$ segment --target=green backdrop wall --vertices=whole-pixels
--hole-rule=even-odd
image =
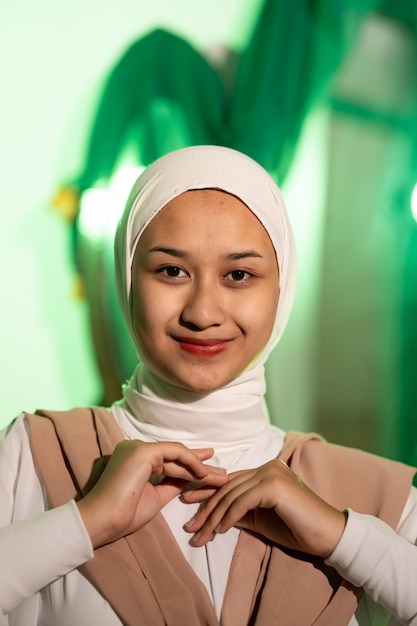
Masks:
[[[59,182],[78,173],[98,98],[105,77],[115,61],[134,40],[153,27],[166,27],[184,36],[195,45],[202,48],[224,43],[239,48],[245,40],[259,8],[260,0],[211,0],[203,3],[190,0],[156,0],[151,3],[140,0],[121,0],[110,2],[74,0],[70,3],[58,3],[51,0],[1,0],[0,5],[0,61],[2,81],[0,148],[1,176],[0,277],[1,294],[0,321],[1,368],[0,373],[0,425],[4,425],[23,409],[32,410],[40,406],[60,408],[97,401],[100,387],[85,318],[85,304],[71,296],[74,286],[67,225],[49,207],[51,198]]]

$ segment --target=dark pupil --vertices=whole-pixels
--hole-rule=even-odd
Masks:
[[[245,272],[242,270],[236,270],[231,273],[233,280],[238,281],[243,280],[245,275]]]
[[[179,274],[180,270],[178,267],[170,266],[171,267],[167,267],[167,274],[172,277],[177,277]]]

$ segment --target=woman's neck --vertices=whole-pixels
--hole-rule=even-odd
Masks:
[[[246,372],[226,387],[204,394],[176,387],[158,377],[144,365],[140,364],[136,369],[131,379],[123,388],[123,400],[117,404],[117,409],[122,410],[134,421],[139,437],[143,437],[147,441],[179,441],[191,447],[214,447],[220,458],[225,455],[229,458],[239,451],[245,450],[256,440],[269,430],[269,419],[264,400],[265,383],[262,370]]]

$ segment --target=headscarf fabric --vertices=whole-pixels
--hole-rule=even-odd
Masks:
[[[139,177],[133,187],[117,229],[115,241],[115,256],[116,284],[123,314],[133,340],[140,356],[141,352],[134,332],[131,314],[131,272],[135,251],[141,235],[150,222],[166,204],[176,197],[189,190],[214,189],[226,192],[239,198],[258,219],[266,230],[275,250],[279,270],[280,292],[274,327],[268,343],[248,369],[263,365],[269,354],[281,337],[290,314],[294,298],[296,277],[296,256],[293,236],[281,192],[272,177],[255,161],[244,154],[229,148],[209,145],[183,148],[164,155],[148,167]]]

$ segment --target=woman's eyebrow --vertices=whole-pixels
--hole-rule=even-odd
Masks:
[[[225,256],[225,260],[231,261],[238,260],[246,258],[254,257],[257,258],[263,258],[261,254],[254,250],[248,250],[244,251],[231,253]]]
[[[166,254],[172,256],[180,258],[186,258],[189,256],[187,252],[183,250],[179,249],[177,249],[161,246],[156,246],[148,250],[148,253],[158,252]]]
[[[158,253],[162,253],[179,258],[187,258],[190,256],[189,253],[183,250],[162,246],[156,246],[148,250],[148,254],[156,252]],[[254,250],[243,250],[245,251],[233,252],[223,256],[224,260],[229,261],[234,261],[243,259],[248,258],[263,258],[261,254]]]

